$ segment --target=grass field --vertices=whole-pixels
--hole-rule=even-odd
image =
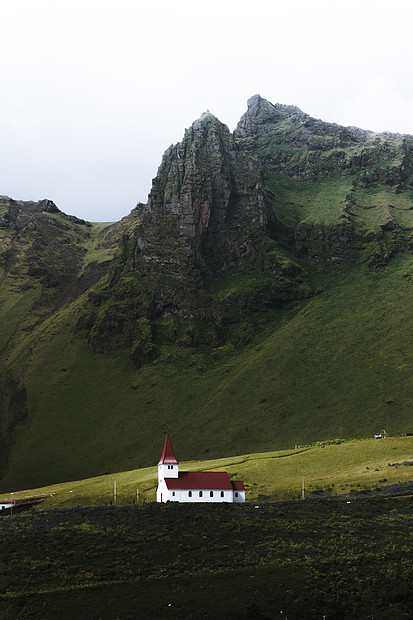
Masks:
[[[318,444],[291,450],[252,454],[202,461],[180,462],[180,470],[207,470],[228,471],[231,479],[242,479],[246,486],[246,501],[265,500],[295,499],[301,496],[303,477],[305,486],[305,495],[314,497],[348,494],[356,495],[413,480],[413,437],[388,437],[384,439],[355,440],[338,443]],[[116,482],[116,503],[120,506],[130,505],[135,502],[154,501],[157,482],[157,467],[151,467],[37,488],[13,493],[13,500],[36,497],[42,500],[37,508],[45,509],[75,506],[95,506],[114,503],[114,487]],[[0,502],[7,502],[11,496],[9,492],[0,495]],[[160,444],[159,457],[162,448]]]

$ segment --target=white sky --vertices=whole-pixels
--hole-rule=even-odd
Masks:
[[[0,0],[0,193],[22,200],[52,199],[62,211],[93,221],[113,221],[125,216],[139,201],[145,202],[165,148],[181,139],[186,128],[208,108],[233,130],[246,108],[247,99],[257,92],[273,103],[294,104],[318,119],[380,131],[390,131],[413,134],[413,47],[411,35],[413,8],[412,0],[205,0]]]

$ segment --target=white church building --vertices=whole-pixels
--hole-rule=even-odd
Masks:
[[[158,466],[157,502],[164,503],[168,501],[185,502],[207,502],[211,503],[224,502],[245,502],[245,488],[242,481],[231,481],[227,472],[179,472],[179,465],[174,453],[169,435],[167,433],[162,454]]]

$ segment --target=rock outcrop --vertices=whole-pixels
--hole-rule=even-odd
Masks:
[[[166,151],[156,177],[135,238],[138,263],[149,272],[165,273],[183,278],[195,268],[205,277],[216,277],[243,263],[257,252],[257,244],[262,236],[269,233],[275,225],[275,217],[265,198],[259,167],[251,160],[238,153],[232,136],[227,127],[211,114],[207,112],[187,130],[181,143],[171,147]]]
[[[125,247],[123,260],[127,268],[146,276],[148,282],[153,278],[157,285],[151,287],[153,298],[151,318],[167,315],[208,318],[211,304],[207,291],[209,281],[231,275],[253,273],[264,269],[273,275],[272,292],[266,291],[266,303],[303,296],[304,291],[298,291],[296,278],[301,279],[301,269],[286,257],[281,261],[275,251],[277,234],[284,234],[287,230],[277,218],[268,199],[259,162],[237,144],[227,127],[207,111],[186,131],[182,142],[169,148],[164,155],[146,205],[141,206],[140,221]],[[288,270],[295,273],[290,293],[284,283],[277,282],[282,268],[288,262]],[[169,277],[168,281],[162,280],[160,276]]]

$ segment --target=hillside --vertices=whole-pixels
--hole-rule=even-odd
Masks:
[[[186,131],[182,141],[165,152],[146,205],[140,204],[117,224],[91,224],[64,214],[49,200],[29,204],[4,197],[0,200],[0,451],[1,490],[32,487],[154,464],[166,429],[174,435],[174,444],[182,459],[209,458],[283,448],[338,437],[366,437],[385,428],[390,435],[412,432],[411,401],[413,266],[413,137],[369,132],[321,122],[290,106],[274,105],[255,95],[234,133],[208,112]]]

